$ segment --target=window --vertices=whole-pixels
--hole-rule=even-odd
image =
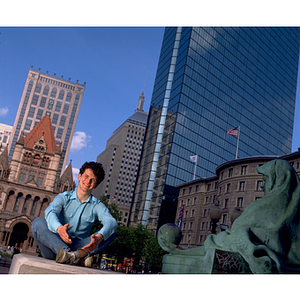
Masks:
[[[227,214],[223,214],[222,221],[223,224],[226,224],[227,222]]]
[[[69,106],[70,105],[66,103],[65,105],[64,103],[63,112],[64,114],[68,114]]]
[[[55,113],[53,116],[52,121],[53,124],[57,124],[58,119],[59,115]]]
[[[34,117],[35,109],[34,107],[30,107],[29,114],[28,112],[28,117],[33,118]]]
[[[229,193],[230,192],[231,184],[229,184],[231,183],[227,184],[227,187],[226,192]]]
[[[241,169],[241,175],[246,175],[247,173],[247,166],[242,166]]]
[[[43,173],[39,173],[38,175],[37,184],[38,186],[42,186],[44,181],[45,174]]]
[[[257,184],[257,189],[258,191],[262,191],[263,190],[262,185],[262,181],[258,181]]]
[[[205,222],[202,222],[201,226],[201,230],[205,230]]]
[[[212,184],[208,184],[207,187],[207,191],[210,191],[211,185]]]
[[[47,98],[45,97],[41,97],[40,103],[39,106],[43,108],[45,107],[46,102]]]
[[[60,90],[59,94],[58,99],[63,100],[65,92],[63,91],[65,90]]]
[[[61,101],[57,101],[55,109],[56,112],[60,112],[62,104],[62,102]]]
[[[204,209],[203,213],[203,217],[207,217],[207,209]]]
[[[204,238],[203,235],[200,235],[200,243],[203,243]]]
[[[36,119],[41,120],[41,119],[43,115],[43,110],[42,109],[38,109],[37,116],[36,114]]]
[[[21,182],[25,182],[26,175],[27,173],[27,169],[21,168],[21,171],[19,177],[19,181]]]
[[[22,211],[22,214],[25,214],[27,210],[29,200],[31,197],[31,195],[27,195],[25,199]]]
[[[31,171],[29,172],[28,181],[34,180],[36,173],[36,171]]]
[[[66,101],[69,102],[70,102],[72,97],[72,93],[70,92],[67,93]]]
[[[233,173],[233,168],[230,168],[228,172],[228,177],[232,177]]]
[[[55,98],[56,96],[57,90],[58,89],[54,87],[52,90],[50,97]]]
[[[195,210],[192,210],[191,213],[191,217],[194,217],[195,214]]]
[[[31,104],[33,105],[37,105],[37,104],[39,97],[38,95],[33,95]]]
[[[49,92],[49,88],[50,89],[48,85],[47,84],[44,88],[43,93],[44,95],[48,95]]]
[[[239,191],[245,191],[245,181],[241,181],[243,182],[240,182],[239,187]]]
[[[42,84],[41,83],[37,83],[35,91],[35,93],[40,93],[41,92]]]
[[[31,127],[32,122],[33,121],[28,119],[25,124],[25,125],[24,129],[29,131]]]
[[[66,120],[66,116],[61,116],[60,122],[59,126],[64,127],[65,125]]]
[[[225,199],[224,204],[224,208],[228,208],[229,200],[230,199]]]
[[[237,207],[242,207],[243,205],[243,198],[238,198],[237,203]]]
[[[23,195],[22,193],[18,193],[15,204],[14,208],[14,212],[18,212],[18,209],[20,204],[21,198]]]
[[[40,198],[37,196],[36,198],[35,196],[33,203],[30,215],[34,216],[32,215],[34,215],[36,210],[37,204]]]

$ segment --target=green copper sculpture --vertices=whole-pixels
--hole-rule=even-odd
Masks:
[[[183,273],[212,273],[217,253],[231,254],[241,258],[244,264],[239,273],[255,273],[260,274],[267,273],[300,273],[300,188],[298,175],[292,166],[286,160],[272,160],[257,168],[257,172],[263,175],[264,197],[250,204],[234,222],[231,228],[216,235],[211,233],[205,241],[204,246],[185,249],[178,247],[180,233],[170,234],[173,230],[169,223],[164,225],[159,229],[157,238],[161,247],[170,253],[164,256],[163,271],[166,264],[165,273],[174,273],[175,268],[177,273],[182,273],[179,271],[184,269]],[[187,261],[191,261],[188,267],[184,267]]]

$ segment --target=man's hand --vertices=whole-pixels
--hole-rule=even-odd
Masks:
[[[67,222],[67,224],[59,226],[57,229],[57,232],[61,238],[65,243],[70,244],[72,243],[72,240],[70,239],[68,234],[67,231],[69,225]]]
[[[89,252],[90,252],[96,249],[98,245],[103,239],[101,234],[95,234],[97,235],[92,234],[91,237],[91,242],[87,245],[82,248],[83,249]]]

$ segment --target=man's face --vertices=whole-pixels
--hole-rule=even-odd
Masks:
[[[79,173],[78,175],[79,185],[78,187],[83,191],[88,192],[97,187],[97,178],[92,170],[93,169],[86,169],[82,175]]]

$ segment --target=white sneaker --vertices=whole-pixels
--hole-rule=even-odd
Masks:
[[[77,264],[77,263],[79,260],[79,254],[76,250],[76,252],[71,251],[67,252],[65,249],[61,248],[59,248],[59,249],[56,256],[56,261],[57,263],[68,264]]]

